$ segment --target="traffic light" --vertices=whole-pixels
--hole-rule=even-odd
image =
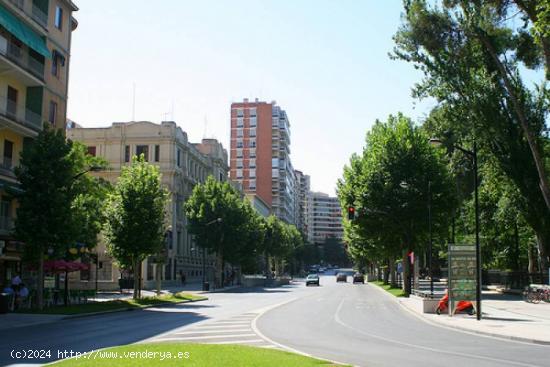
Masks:
[[[349,207],[348,208],[348,219],[349,221],[353,221],[355,218],[355,208],[351,206]]]

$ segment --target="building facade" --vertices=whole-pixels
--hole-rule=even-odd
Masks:
[[[0,0],[0,150],[3,154],[0,164],[0,286],[6,285],[14,274],[21,271],[20,266],[23,244],[17,241],[11,234],[13,228],[17,205],[14,195],[20,190],[15,176],[13,168],[19,165],[20,154],[25,144],[29,143],[43,129],[44,123],[59,129],[65,129],[71,42],[71,34],[78,24],[71,14],[79,9],[69,0]]]
[[[209,175],[221,181],[227,180],[228,164],[228,153],[216,139],[205,139],[200,143],[194,144],[189,142],[186,133],[172,121],[166,121],[159,124],[147,122],[114,123],[108,128],[72,128],[67,130],[67,138],[86,144],[89,153],[105,158],[109,164],[108,170],[93,173],[115,184],[120,175],[122,167],[129,165],[133,156],[143,154],[147,161],[158,166],[162,175],[162,184],[171,193],[167,211],[167,258],[162,270],[163,283],[175,283],[179,281],[181,272],[185,274],[188,281],[198,281],[202,279],[203,260],[202,251],[196,246],[191,235],[187,232],[187,221],[184,211],[184,204],[190,196],[195,185],[204,182]],[[103,276],[99,281],[103,289],[118,287],[119,271],[114,268],[112,259],[106,253],[104,245],[99,245],[98,254],[102,262]],[[154,287],[157,265],[150,258],[143,263],[144,287]],[[207,278],[212,279],[214,260],[214,256],[206,256]],[[95,280],[93,273],[91,279]]]
[[[306,201],[306,210],[308,242],[314,244],[323,244],[327,238],[335,238],[341,240],[343,237],[342,216],[340,203],[337,197],[332,197],[327,194],[318,192],[309,192]]]
[[[252,103],[246,99],[242,102],[231,104],[231,111],[230,176],[232,180],[240,182],[245,193],[258,195],[271,209],[271,213],[288,223],[295,224],[295,176],[290,157],[290,126],[286,112],[273,102],[269,103],[256,100]]]
[[[307,236],[307,220],[306,216],[307,202],[307,196],[310,191],[310,176],[304,174],[300,170],[295,170],[296,187],[295,192],[295,210],[296,226],[301,233]]]

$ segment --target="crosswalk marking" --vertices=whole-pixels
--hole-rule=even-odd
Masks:
[[[224,319],[210,321],[204,324],[194,325],[177,330],[151,339],[151,341],[165,342],[173,342],[177,341],[184,342],[193,342],[211,344],[240,344],[251,345],[261,347],[278,348],[257,335],[252,327],[252,322],[259,314],[255,312],[238,315]]]

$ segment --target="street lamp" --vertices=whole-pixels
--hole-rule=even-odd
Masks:
[[[202,289],[203,291],[207,291],[209,287],[209,285],[207,285],[206,278],[206,248],[207,247],[203,246],[202,259],[202,263],[203,267],[202,276],[203,280],[202,282],[203,284]],[[205,224],[205,228],[215,223],[220,223],[222,222],[222,218],[217,218]]]
[[[472,159],[473,163],[474,177],[474,189],[475,211],[475,233],[476,241],[475,245],[476,259],[476,267],[477,271],[476,278],[476,316],[477,320],[481,320],[481,259],[479,233],[480,232],[479,215],[478,185],[478,171],[477,148],[477,144],[474,139],[473,146],[473,150],[469,150],[453,144],[453,148],[457,149]],[[442,146],[442,140],[433,138],[429,142],[434,146]]]

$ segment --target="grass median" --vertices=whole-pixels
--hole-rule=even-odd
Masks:
[[[384,284],[384,282],[382,281],[372,281],[370,283],[378,286],[385,290],[396,297],[406,297],[405,293],[401,288],[397,287],[393,287],[392,288],[390,284]]]
[[[181,293],[163,295],[154,297],[145,297],[136,300],[132,299],[115,300],[111,301],[95,302],[65,306],[59,306],[49,307],[42,310],[35,309],[21,310],[20,313],[46,314],[57,315],[72,315],[111,311],[126,309],[137,309],[161,304],[172,303],[174,304],[195,301],[204,300],[208,298],[188,293],[179,292]]]
[[[69,359],[53,364],[57,366],[69,367],[102,366],[171,366],[204,367],[218,366],[229,367],[253,366],[260,367],[284,367],[337,366],[332,363],[284,351],[239,345],[220,345],[179,343],[181,344],[156,343],[154,344],[135,344],[101,350],[78,358]]]

